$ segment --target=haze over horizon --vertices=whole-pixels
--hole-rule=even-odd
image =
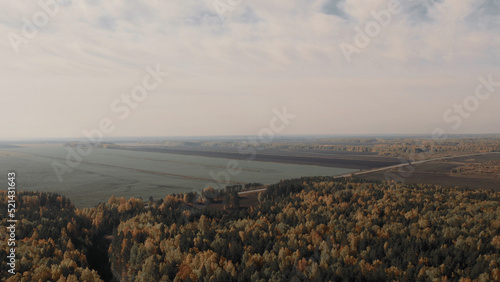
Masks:
[[[432,136],[432,134],[420,134],[416,133],[414,134],[295,134],[275,135],[271,138],[264,137],[256,141],[262,143],[272,141],[295,140],[313,139],[344,138],[402,138],[406,137],[411,138],[435,138],[435,140],[442,140],[450,138],[469,136],[474,137],[499,137],[500,133],[480,133],[476,134],[472,133],[450,134],[446,134],[446,136]],[[246,135],[195,135],[173,136],[114,136],[112,137],[104,136],[101,142],[114,142],[157,141],[230,141],[250,141],[254,140],[258,134],[248,134]],[[85,142],[95,142],[95,140],[89,139],[84,136],[69,136],[67,137],[33,137],[11,138],[0,139],[0,144],[17,144],[15,142],[20,142],[29,144],[31,142],[74,142],[78,141]]]
[[[82,131],[97,129],[102,120],[109,118],[115,127],[104,137],[139,136],[188,136],[257,135],[282,109],[295,116],[278,134],[378,135],[389,134],[430,134],[439,127],[447,134],[499,133],[500,75],[498,68],[500,61],[500,0],[456,0],[402,1],[402,12],[391,15],[391,19],[367,45],[346,59],[341,46],[355,45],[356,37],[377,14],[388,9],[388,1],[377,0],[366,3],[360,0],[232,1],[235,5],[221,14],[220,3],[230,3],[225,0],[168,2],[148,0],[140,3],[120,1],[80,1],[62,0],[50,3],[48,12],[36,2],[10,0],[0,3],[0,61],[2,118],[0,139],[83,137]],[[143,84],[145,77],[155,73],[169,73],[149,80],[150,89],[142,101],[128,104],[120,98]],[[480,84],[492,95],[470,106]],[[41,15],[51,12],[46,24],[35,26]],[[36,27],[28,38],[24,33],[27,25]],[[460,105],[475,109],[457,112]],[[486,79],[494,82],[484,85]]]

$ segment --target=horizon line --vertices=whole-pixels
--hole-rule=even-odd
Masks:
[[[278,137],[330,137],[334,138],[353,137],[405,137],[409,136],[416,137],[425,137],[432,138],[432,134],[426,133],[392,133],[378,134],[374,133],[354,134],[346,134],[342,133],[338,134],[328,134],[323,133],[319,134],[276,134],[274,138]],[[238,135],[183,135],[161,136],[121,136],[105,137],[101,140],[132,139],[139,139],[143,138],[148,139],[158,139],[162,138],[164,139],[173,138],[177,139],[182,138],[186,138],[190,139],[195,138],[243,138],[251,136],[256,136],[256,134],[240,134]],[[16,138],[16,137],[5,139],[0,139],[0,142],[27,141],[52,141],[75,140],[83,140],[88,138],[80,136],[78,137],[24,137]],[[446,134],[446,136],[477,136],[500,135],[500,132],[496,133],[490,133],[462,133]],[[439,139],[447,139],[443,137]]]

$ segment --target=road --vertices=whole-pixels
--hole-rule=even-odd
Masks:
[[[403,163],[396,165],[373,169],[357,172],[336,176],[333,178],[339,178],[355,176],[365,174],[396,168],[412,165],[419,165],[428,162],[437,161],[456,158],[465,157],[478,156],[492,154],[500,154],[500,152],[489,152],[487,153],[482,153],[470,154],[454,156],[441,157],[437,158],[423,160]],[[261,188],[261,189],[239,192],[238,195],[242,195],[259,192],[267,190],[267,188]]]
[[[454,156],[441,157],[437,158],[422,160],[418,161],[414,161],[410,163],[408,162],[396,165],[380,168],[368,170],[367,171],[355,172],[351,174],[345,174],[340,176],[336,176],[335,178],[348,177],[371,173],[381,171],[387,170],[389,169],[402,167],[412,165],[419,165],[428,162],[437,161],[456,158],[465,157],[478,156],[492,154],[500,154],[500,152],[489,152],[487,153],[482,153],[470,154]]]
[[[263,191],[265,191],[268,189],[266,188],[260,188],[262,189],[251,190],[240,192],[237,194],[240,196],[248,194],[255,193]]]

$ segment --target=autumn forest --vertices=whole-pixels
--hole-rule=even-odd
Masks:
[[[500,197],[498,193],[482,190],[470,190],[429,185],[408,185],[397,183],[323,177],[312,177],[281,181],[268,187],[267,191],[259,195],[257,205],[240,209],[230,196],[235,187],[219,192],[225,200],[224,209],[201,208],[194,201],[204,201],[202,195],[169,195],[160,200],[112,198],[94,208],[77,209],[67,198],[52,193],[23,192],[18,195],[20,228],[18,232],[19,241],[17,275],[2,278],[7,281],[100,281],[268,281],[380,281],[384,280],[421,281],[433,280],[494,281],[500,280]],[[6,257],[6,233],[2,228],[0,256]],[[0,272],[6,273],[7,266],[2,262]],[[6,216],[1,209],[2,224],[6,223]]]

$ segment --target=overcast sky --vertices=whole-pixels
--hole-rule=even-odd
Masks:
[[[347,60],[340,46],[356,46],[355,37],[374,19],[373,12],[387,11],[389,1],[383,0],[264,0],[102,1],[83,1],[60,0],[58,6],[49,5],[50,16],[36,1],[12,0],[0,2],[0,100],[1,108],[0,139],[39,137],[82,137],[82,130],[97,129],[102,118],[110,118],[115,128],[104,136],[252,135],[267,127],[274,114],[272,109],[284,109],[296,116],[280,134],[429,134],[437,127],[448,133],[500,133],[500,87],[496,87],[490,97],[479,101],[458,126],[455,112],[448,115],[453,121],[443,119],[443,114],[474,94],[481,76],[500,82],[500,0],[442,0],[404,1],[401,13],[392,13],[390,22]],[[171,74],[126,114],[112,109],[113,103],[143,83],[148,67]]]

